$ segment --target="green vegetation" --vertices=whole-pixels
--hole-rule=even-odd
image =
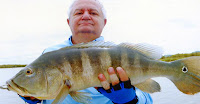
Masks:
[[[159,60],[164,61],[168,62],[173,61],[184,58],[194,56],[200,56],[200,52],[192,52],[194,53],[182,54],[177,54],[169,56],[164,56]]]
[[[21,65],[16,64],[12,65],[0,65],[0,68],[10,68],[21,67],[25,67],[27,65]]]

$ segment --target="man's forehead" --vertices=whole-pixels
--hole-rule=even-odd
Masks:
[[[74,4],[79,3],[90,3],[94,4],[94,3],[99,5],[100,4],[99,1],[95,0],[76,0],[74,3]]]
[[[77,0],[74,4],[72,8],[74,10],[81,10],[85,9],[94,10],[98,10],[96,11],[101,10],[101,7],[99,3],[95,0]]]

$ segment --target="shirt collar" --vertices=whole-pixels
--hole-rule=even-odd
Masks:
[[[99,36],[101,37],[97,38],[94,40],[92,41],[104,41],[104,37],[103,36]],[[72,40],[72,36],[70,36],[68,40],[69,40],[69,44],[72,45],[73,45]]]

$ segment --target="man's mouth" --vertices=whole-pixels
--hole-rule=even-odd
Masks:
[[[79,22],[79,25],[93,25],[93,23],[91,22]]]
[[[89,25],[93,25],[89,23],[80,23],[82,24],[78,24],[81,25],[88,26]]]

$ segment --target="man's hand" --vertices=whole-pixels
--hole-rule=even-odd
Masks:
[[[27,96],[20,96],[19,94],[20,98],[22,98],[26,103],[30,104],[34,104],[41,103],[41,100],[37,99],[33,97]]]
[[[97,89],[98,91],[115,103],[123,103],[123,104],[127,103],[132,104],[136,104],[137,102],[137,97],[135,91],[135,87],[131,85],[130,79],[128,77],[126,73],[121,67],[117,67],[116,69],[118,74],[119,74],[119,79],[113,67],[109,67],[111,68],[108,68],[108,72],[110,77],[111,82],[111,86],[110,84],[107,80],[103,74],[99,74],[98,77],[101,82],[101,83],[103,87],[102,89],[101,87]]]

